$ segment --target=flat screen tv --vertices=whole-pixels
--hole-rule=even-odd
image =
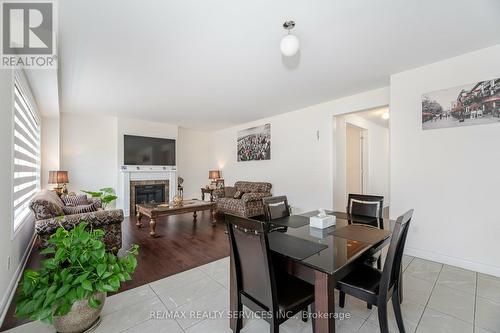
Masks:
[[[129,135],[124,135],[124,165],[137,165],[160,166],[176,166],[176,150],[175,146],[176,142],[174,139],[170,139],[146,137]]]

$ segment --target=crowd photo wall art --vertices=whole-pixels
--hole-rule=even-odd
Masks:
[[[500,78],[493,79],[427,93],[422,95],[422,126],[423,130],[465,126],[496,123],[500,123]]]
[[[237,136],[237,158],[238,162],[260,160],[270,160],[271,156],[271,124],[266,124],[261,126],[253,127],[238,131]]]

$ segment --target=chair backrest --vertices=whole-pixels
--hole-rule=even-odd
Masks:
[[[379,296],[387,298],[389,289],[397,283],[399,283],[403,253],[408,231],[413,213],[413,208],[404,214],[398,217],[394,227],[388,252],[386,258],[383,271],[379,289]]]
[[[279,218],[284,217],[290,216],[290,208],[288,204],[287,196],[276,196],[274,197],[265,197],[261,200],[263,201],[264,214],[266,221],[271,221]]]
[[[245,193],[268,193],[271,191],[272,185],[271,183],[263,182],[257,182],[241,181],[237,181],[234,186],[236,189]]]
[[[230,247],[231,255],[234,259],[237,285],[238,292],[243,294],[261,306],[269,311],[276,311],[277,305],[276,284],[272,262],[266,230],[266,226],[264,222],[249,219],[229,214],[226,214],[226,219],[230,243]]]
[[[382,196],[367,195],[359,194],[349,194],[348,196],[347,213],[354,215],[368,216],[382,218],[383,214],[383,203],[384,197]]]

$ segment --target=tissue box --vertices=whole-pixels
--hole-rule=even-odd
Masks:
[[[328,216],[322,217],[316,216],[310,217],[310,226],[314,228],[324,229],[332,226],[336,224],[336,220],[335,216],[331,215],[326,215]]]

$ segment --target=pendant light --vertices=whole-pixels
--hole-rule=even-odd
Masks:
[[[293,21],[286,21],[283,25],[284,29],[288,31],[288,34],[283,37],[280,44],[281,53],[285,56],[287,57],[291,57],[295,55],[299,50],[300,46],[300,42],[298,38],[294,35],[290,33],[290,30],[294,28],[295,26],[295,22]]]

